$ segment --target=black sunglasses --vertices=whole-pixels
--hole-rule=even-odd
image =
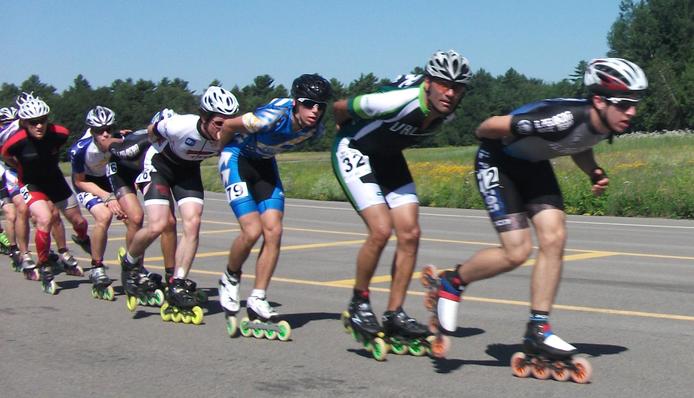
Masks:
[[[38,125],[39,124],[44,124],[47,122],[48,118],[46,115],[45,117],[41,117],[32,119],[27,119],[26,122],[31,125],[34,126]]]
[[[324,110],[327,106],[326,102],[321,102],[313,100],[306,98],[298,98],[297,101],[301,103],[304,106],[309,109],[313,109],[316,105],[317,106],[319,110]]]
[[[97,134],[109,133],[110,134],[112,130],[112,127],[110,126],[104,126],[100,127],[91,127],[90,130],[92,133]]]

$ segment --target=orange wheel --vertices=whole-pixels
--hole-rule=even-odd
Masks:
[[[431,285],[430,280],[436,278],[437,278],[437,270],[435,266],[430,264],[425,266],[424,267],[420,274],[420,281],[424,287],[428,288]]]
[[[430,332],[430,333],[435,334],[439,332],[439,324],[438,320],[435,316],[431,316],[428,323],[428,328]]]
[[[517,377],[524,378],[528,377],[531,372],[531,366],[526,363],[526,355],[522,352],[516,352],[511,358],[510,364],[513,375]]]
[[[558,361],[553,364],[553,367],[551,371],[551,375],[553,379],[559,381],[563,382],[569,380],[571,372],[566,366],[564,362]]]
[[[547,367],[545,363],[538,359],[534,359],[531,365],[531,374],[536,378],[540,380],[545,380],[551,377],[551,368]]]
[[[426,295],[425,293],[424,300],[424,305],[427,310],[432,311],[434,307],[437,303],[437,296],[436,298],[437,292],[433,291],[428,291]]]
[[[431,342],[431,348],[430,348],[432,356],[436,358],[445,358],[447,354],[450,347],[450,339],[446,336],[441,335],[435,338]]]
[[[576,370],[571,371],[570,377],[573,381],[580,384],[584,384],[589,382],[591,378],[592,374],[592,367],[587,359],[581,357],[577,357],[572,360],[572,362]]]

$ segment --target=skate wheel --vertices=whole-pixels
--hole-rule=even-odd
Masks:
[[[196,325],[200,325],[202,323],[204,315],[202,308],[198,306],[194,306],[191,310],[193,314],[191,318],[191,320],[192,324]]]
[[[425,345],[420,341],[418,340],[413,340],[408,346],[409,351],[411,355],[418,357],[423,356],[427,353],[427,349]]]
[[[531,366],[531,373],[536,379],[543,380],[549,379],[551,376],[551,372],[549,367],[539,359],[535,358]]]
[[[378,361],[384,361],[386,358],[388,350],[388,346],[382,338],[376,336],[370,344],[371,348],[372,357]]]
[[[207,294],[202,290],[197,290],[196,293],[198,299],[200,303],[206,303],[208,300]]]
[[[239,325],[239,329],[242,336],[246,337],[250,337],[252,335],[252,331],[250,327],[250,322],[248,317],[243,317]]]
[[[437,269],[434,265],[428,264],[423,269],[420,274],[420,281],[425,288],[429,288],[431,285],[431,281],[438,277]]]
[[[430,351],[432,356],[436,358],[445,358],[447,354],[450,347],[450,339],[446,336],[442,335],[437,337],[435,336],[430,336],[434,338],[430,340]]]
[[[277,331],[268,329],[266,330],[264,330],[264,337],[269,340],[273,340],[277,339],[278,335]]]
[[[352,328],[349,320],[350,316],[348,311],[343,311],[340,318],[344,328],[345,333],[351,334],[352,332]]]
[[[136,296],[127,295],[126,293],[126,305],[127,309],[131,312],[135,312],[140,301]]]
[[[160,313],[162,320],[166,322],[171,321],[171,315],[168,311],[169,305],[168,303],[164,303],[161,307],[160,309]]]
[[[434,334],[438,334],[439,332],[439,322],[437,317],[433,315],[429,318],[428,324],[428,328],[430,333]]]
[[[45,293],[52,295],[55,295],[57,290],[57,286],[55,282],[56,281],[51,281],[47,283],[46,284],[42,283],[42,287]]]
[[[434,310],[434,308],[437,304],[438,294],[439,293],[433,290],[428,290],[424,296],[424,305],[427,310],[430,311]]]
[[[409,349],[407,345],[403,344],[398,340],[392,340],[390,343],[390,351],[397,355],[404,355],[408,353]]]
[[[263,329],[256,328],[261,325],[261,321],[260,321],[256,319],[251,322],[252,329],[252,333],[253,337],[259,339],[263,337],[264,333]]]
[[[115,293],[113,288],[112,286],[108,286],[104,291],[103,293],[103,297],[104,299],[109,301],[113,301],[115,297]]]
[[[173,307],[174,312],[171,315],[171,320],[175,323],[180,323],[182,320],[183,315],[174,308]]]
[[[164,294],[161,289],[156,289],[153,294],[153,298],[154,298],[152,306],[153,305],[160,306],[164,303],[164,298],[165,300]]]
[[[580,357],[576,357],[572,359],[572,363],[575,368],[576,369],[571,371],[570,377],[575,383],[582,384],[588,383],[590,381],[592,374],[592,367],[590,363],[587,359]]]
[[[531,372],[530,366],[527,362],[525,353],[521,352],[516,352],[511,358],[510,364],[512,373],[515,376],[521,378],[525,378],[529,376]]]
[[[99,294],[97,288],[93,287],[92,286],[91,293],[92,297],[96,299],[99,298]]]
[[[238,320],[235,316],[227,316],[226,323],[226,327],[228,335],[232,338],[235,337],[238,330],[239,329]]]
[[[287,341],[290,339],[291,335],[291,328],[290,324],[286,321],[285,322],[284,320],[277,323],[277,326],[279,330],[277,334],[278,339],[281,341]]]
[[[562,382],[569,380],[571,375],[570,368],[569,370],[563,361],[557,361],[553,363],[551,371],[551,376],[554,380]]]
[[[186,314],[182,314],[181,317],[182,322],[185,324],[190,324],[192,321],[192,315]]]

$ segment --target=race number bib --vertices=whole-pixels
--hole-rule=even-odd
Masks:
[[[492,168],[482,169],[477,172],[477,177],[480,191],[484,193],[490,190],[499,186],[499,173],[497,167],[490,167]]]
[[[246,182],[239,182],[227,186],[225,189],[227,197],[228,203],[238,199],[245,197],[249,195]]]
[[[136,179],[135,183],[138,184],[148,183],[151,182],[151,174],[152,170],[148,168],[145,168],[138,176]]]
[[[363,154],[359,151],[351,148],[348,148],[338,151],[337,156],[341,171],[344,178],[345,182],[351,182],[371,173],[372,171],[369,161],[369,157]]]
[[[20,194],[25,203],[28,204],[32,198],[31,192],[30,191],[27,186],[22,186],[20,189]]]
[[[106,176],[109,177],[116,174],[117,172],[117,165],[115,162],[111,162],[106,165]]]

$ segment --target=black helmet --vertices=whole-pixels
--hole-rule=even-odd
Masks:
[[[326,102],[332,97],[332,90],[329,82],[318,74],[304,74],[293,80],[291,91],[291,96],[296,99],[301,98],[306,98],[320,102]]]

